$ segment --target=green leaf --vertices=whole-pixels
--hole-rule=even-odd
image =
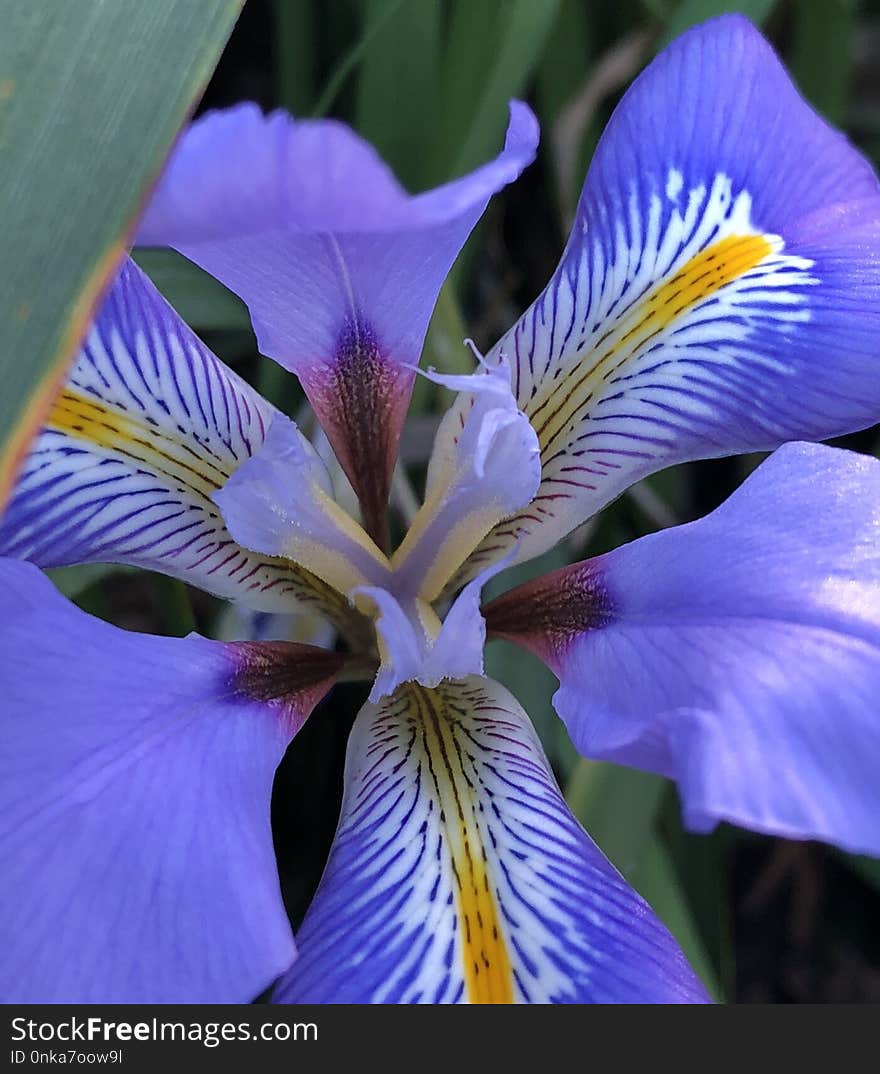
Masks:
[[[709,834],[695,834],[685,830],[682,824],[681,807],[677,794],[670,793],[663,802],[659,826],[676,868],[676,872],[688,897],[688,903],[717,977],[721,982],[722,991],[733,994],[736,978],[736,962],[733,928],[731,864],[734,845],[743,833],[723,823]]]
[[[232,330],[251,331],[251,323],[247,309],[243,302],[216,279],[181,255],[169,249],[137,248],[133,252],[133,259],[149,276],[158,289],[187,323],[198,330]]]
[[[449,5],[449,24],[442,56],[432,151],[429,156],[427,182],[433,184],[448,180],[455,174],[453,157],[459,149],[465,133],[469,128],[475,106],[485,82],[486,62],[497,47],[497,31],[502,5],[500,0],[481,0],[475,3],[464,0],[453,0]]]
[[[564,233],[574,212],[570,190],[574,200],[599,135],[598,117],[594,116],[584,129],[572,134],[563,133],[559,124],[567,106],[571,105],[594,70],[595,48],[595,30],[588,7],[579,0],[564,0],[542,55],[537,76],[538,114],[545,139],[552,147],[551,160],[557,175],[554,192]],[[566,142],[567,157],[571,160],[573,174],[567,174],[561,158],[561,139]]]
[[[565,789],[565,796],[573,812],[606,855],[627,879],[631,880],[641,865],[652,840],[659,810],[669,783],[663,778],[653,774],[608,763],[580,758],[574,768]]]
[[[700,978],[708,991],[716,1000],[722,999],[721,986],[701,936],[693,913],[669,852],[656,835],[648,843],[630,879],[632,884],[651,906],[677,940],[689,962]]]
[[[799,0],[796,9],[796,25],[793,51],[790,57],[791,70],[802,92],[832,123],[842,124],[846,116],[851,87],[852,45],[855,22],[855,3],[851,0]]]
[[[316,73],[316,5],[305,0],[275,0],[274,9],[276,36],[278,91],[279,103],[295,116],[307,114],[314,104]]]
[[[114,575],[135,573],[136,569],[117,564],[107,563],[91,563],[50,569],[46,573],[61,593],[75,602],[84,591],[90,587],[106,581]]]
[[[681,0],[666,24],[665,30],[657,44],[657,50],[661,49],[674,38],[692,26],[725,13],[737,12],[746,16],[759,27],[769,18],[776,0],[717,0]]]
[[[136,213],[190,107],[206,83],[240,8],[239,0],[115,0],[111,3],[77,0],[47,4],[0,0],[0,218],[4,223],[4,270],[0,284],[0,322],[5,330],[0,356],[0,505],[5,498],[30,439],[43,420],[110,275],[122,256]]]
[[[561,112],[580,88],[588,74],[594,55],[593,28],[586,5],[580,0],[562,0],[560,10],[541,56],[537,79],[538,96],[542,129],[548,130]]]
[[[403,0],[380,0],[373,16],[367,22],[361,34],[348,51],[342,56],[330,75],[312,114],[316,118],[322,117],[328,113],[349,77],[364,57],[388,20],[395,14]]]
[[[436,137],[430,180],[439,182],[464,173],[480,164],[496,151],[506,123],[508,101],[524,92],[537,65],[560,7],[561,0],[514,0],[504,5],[488,0],[459,0],[453,8],[442,73]]]
[[[440,4],[432,0],[411,0],[394,9],[375,34],[361,62],[355,113],[355,124],[359,132],[372,143],[403,184],[413,192],[424,185],[425,160],[433,135],[433,107],[436,99],[441,19]],[[371,27],[382,14],[387,0],[364,0],[366,26]]]

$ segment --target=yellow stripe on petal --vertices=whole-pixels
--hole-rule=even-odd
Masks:
[[[26,400],[5,443],[0,442],[0,513],[4,509],[27,453],[39,433],[40,426],[68,372],[72,354],[86,332],[101,290],[124,255],[124,246],[114,241],[100,256],[85,280],[70,309],[55,355]],[[20,311],[22,318],[29,316],[31,307],[27,303]]]
[[[591,353],[596,357],[586,362],[579,358],[574,362],[578,372],[570,372],[571,383],[554,379],[545,385],[525,408],[536,430],[543,456],[552,451],[556,439],[582,410],[601,394],[605,382],[624,371],[625,365],[639,355],[651,342],[690,310],[757,266],[780,244],[764,235],[729,235],[700,251],[670,278],[662,282],[596,340]]]
[[[182,484],[189,490],[208,496],[223,485],[233,470],[232,460],[213,459],[194,450],[187,441],[191,438],[173,438],[166,429],[151,426],[146,420],[138,420],[117,408],[91,398],[71,388],[66,388],[55,402],[47,421],[47,428],[84,442],[93,448],[100,448],[145,466],[151,471]]]
[[[124,263],[70,369],[45,412],[42,431],[30,447],[10,501],[0,520],[0,550],[5,556],[30,560],[43,568],[93,562],[121,563],[168,573],[221,597],[238,599],[264,611],[289,611],[304,603],[346,630],[356,619],[358,632],[363,625],[345,599],[319,578],[281,556],[257,554],[234,542],[212,498],[260,447],[275,411],[192,335],[133,262]]]
[[[486,361],[509,361],[515,398],[534,428],[540,447],[541,485],[529,503],[494,526],[445,588],[450,593],[516,547],[517,561],[540,554],[644,476],[677,462],[770,445],[786,437],[786,424],[777,414],[778,400],[792,380],[791,345],[813,315],[813,298],[820,281],[814,261],[789,250],[784,239],[753,218],[753,197],[724,173],[693,186],[673,167],[660,187],[633,188],[628,197],[613,195],[614,213],[602,202],[580,219],[559,268],[543,293],[494,348]],[[440,427],[431,463],[447,457],[466,408],[459,403],[455,415]]]
[[[468,1000],[472,1003],[506,1004],[514,1001],[513,978],[506,940],[493,893],[492,871],[479,821],[479,789],[465,772],[462,753],[464,745],[444,709],[447,700],[443,693],[411,684],[407,688],[418,712],[443,825],[448,844],[454,878],[462,944],[461,950]]]
[[[444,682],[433,690],[409,683],[360,712],[349,739],[341,817],[321,883],[296,937],[298,957],[272,998],[282,1003],[517,1003],[638,1001],[681,998],[682,964],[670,951],[671,940],[639,898],[603,858],[566,807],[533,727],[515,699],[498,683],[472,676]]]

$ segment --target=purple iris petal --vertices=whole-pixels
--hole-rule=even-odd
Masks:
[[[0,869],[4,878],[0,898],[0,993],[5,1002],[245,1002],[260,992],[293,961],[294,947],[279,890],[269,819],[272,778],[286,747],[339,666],[337,657],[311,650],[296,666],[290,648],[155,637],[125,632],[86,615],[64,600],[34,565],[0,559],[0,740]]]
[[[299,957],[276,991],[277,1002],[497,1003],[502,1002],[704,1002],[706,994],[666,929],[601,854],[566,807],[528,717],[503,686],[476,676],[427,689],[410,683],[359,714],[349,743],[342,814],[326,871],[297,938]]]
[[[295,121],[280,111],[266,117],[251,103],[203,117],[183,136],[142,222],[140,243],[171,245],[220,279],[248,303],[261,350],[298,375],[364,507],[369,529],[375,531],[384,508],[396,447],[427,325],[442,282],[466,238],[494,192],[517,177],[535,155],[538,124],[526,106],[513,101],[505,148],[494,161],[447,185],[414,197],[407,194],[370,146],[344,125],[333,121]]]
[[[678,461],[774,447],[790,439],[819,439],[867,426],[880,418],[880,380],[876,370],[880,332],[880,187],[870,164],[803,101],[767,41],[741,16],[725,16],[694,29],[672,43],[634,83],[612,117],[594,156],[562,262],[544,292],[488,357],[502,353],[513,364],[514,388],[540,439],[543,482],[533,503],[485,538],[483,558],[520,542],[520,559],[544,550],[642,476]]]
[[[279,414],[272,423],[260,448],[213,497],[233,535],[247,548],[274,557],[285,557],[302,564],[342,594],[368,579],[382,584],[389,576],[387,561],[361,529],[332,499],[332,485],[326,466],[292,421]]]
[[[880,462],[823,445],[791,444],[780,449],[723,505],[703,520],[648,536],[591,561],[566,568],[504,595],[484,609],[489,629],[527,645],[545,659],[562,681],[554,702],[582,753],[658,771],[677,779],[690,827],[706,831],[723,818],[765,832],[822,839],[855,851],[880,853],[880,718]]]
[[[129,260],[122,267],[82,345],[63,388],[26,459],[11,500],[0,520],[0,555],[29,560],[43,567],[93,562],[123,563],[171,574],[208,591],[265,610],[293,610],[300,599],[338,619],[337,602],[326,597],[326,587],[296,565],[274,561],[241,547],[232,539],[211,497],[262,444],[276,410],[210,352],[182,321],[137,266]]]

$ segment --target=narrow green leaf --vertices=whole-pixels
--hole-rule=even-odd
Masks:
[[[687,895],[690,908],[700,935],[722,989],[727,994],[733,994],[736,977],[736,962],[733,929],[731,866],[733,848],[741,833],[736,829],[723,824],[707,835],[698,835],[685,830],[682,824],[681,805],[677,794],[670,793],[663,802],[659,827],[676,868],[676,872]]]
[[[176,133],[211,72],[240,8],[239,0],[203,0],[197,5],[185,0],[116,0],[112,3],[77,0],[48,4],[0,0],[0,218],[4,223],[4,257],[7,268],[0,279],[0,325],[4,326],[0,360],[0,501],[1,505],[32,435],[42,421],[110,274],[121,258],[135,214]]]
[[[357,67],[388,20],[395,14],[403,0],[381,0],[374,14],[368,21],[359,37],[348,51],[341,58],[329,77],[312,114],[316,119],[327,114],[350,75]]]
[[[275,37],[279,103],[295,116],[307,114],[314,104],[316,71],[316,5],[306,0],[275,0],[274,11],[276,32]]]
[[[580,0],[562,0],[560,9],[541,56],[537,77],[539,109],[542,129],[549,130],[561,111],[570,101],[588,76],[591,61],[594,55],[593,29],[587,6]]]
[[[563,233],[566,229],[575,207],[569,203],[586,170],[592,150],[598,138],[598,117],[594,116],[584,129],[565,134],[566,145],[561,147],[562,130],[560,119],[576,98],[592,72],[594,56],[594,29],[587,6],[578,0],[562,0],[562,5],[542,55],[537,76],[538,116],[546,139],[551,141],[553,151],[550,156],[556,175],[554,190]],[[563,157],[571,163],[571,170],[576,174],[566,174]]]
[[[432,152],[429,156],[426,179],[429,186],[453,177],[453,157],[460,148],[465,132],[469,129],[475,106],[484,86],[488,59],[496,51],[498,27],[502,5],[500,0],[481,0],[475,3],[468,0],[453,0],[449,3],[448,30],[442,55]]]
[[[719,1000],[723,998],[720,984],[700,933],[691,908],[669,852],[658,837],[654,836],[648,842],[630,879],[632,884],[651,906],[677,940],[689,962],[713,998]]]
[[[629,881],[641,865],[652,840],[659,809],[669,783],[660,776],[608,763],[581,758],[574,767],[565,789],[565,796],[573,812],[602,850]]]
[[[757,25],[762,25],[769,17],[774,7],[775,0],[681,0],[666,24],[665,30],[657,44],[658,51],[674,38],[692,26],[724,13],[737,12],[746,16]]]
[[[789,62],[793,74],[802,92],[832,123],[842,124],[846,116],[851,86],[852,60],[852,43],[855,24],[856,5],[853,0],[800,0],[795,9],[796,15],[794,46]]]
[[[441,80],[440,104],[431,179],[438,182],[464,173],[480,164],[497,150],[501,134],[505,128],[508,101],[524,92],[535,70],[560,7],[561,0],[513,0],[504,6],[485,0],[476,3],[461,0],[454,7]]]
[[[436,98],[441,22],[441,9],[437,0],[409,0],[396,8],[376,33],[360,64],[355,114],[355,126],[376,148],[404,185],[413,192],[424,185],[426,153],[433,139],[433,110]],[[371,26],[382,14],[387,0],[363,0],[366,27]]]
[[[509,100],[523,93],[535,69],[559,9],[561,0],[514,0],[502,33],[494,48],[489,42],[490,53],[483,90],[475,105],[467,136],[454,158],[452,175],[461,174],[477,166],[493,152],[505,127]]]

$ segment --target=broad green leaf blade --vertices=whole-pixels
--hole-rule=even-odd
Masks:
[[[0,218],[4,223],[4,271],[0,280],[0,378],[0,506],[4,501],[30,439],[42,421],[106,283],[122,255],[140,205],[192,103],[204,87],[240,9],[240,0],[149,0],[115,0],[111,3],[77,0],[48,4],[0,0]]]
[[[464,0],[452,0],[449,6],[448,27],[441,63],[439,95],[435,111],[436,121],[426,181],[428,185],[445,181],[453,177],[453,156],[459,148],[472,119],[474,106],[485,83],[487,61],[496,49],[501,7],[500,0],[481,0],[475,3]]]

